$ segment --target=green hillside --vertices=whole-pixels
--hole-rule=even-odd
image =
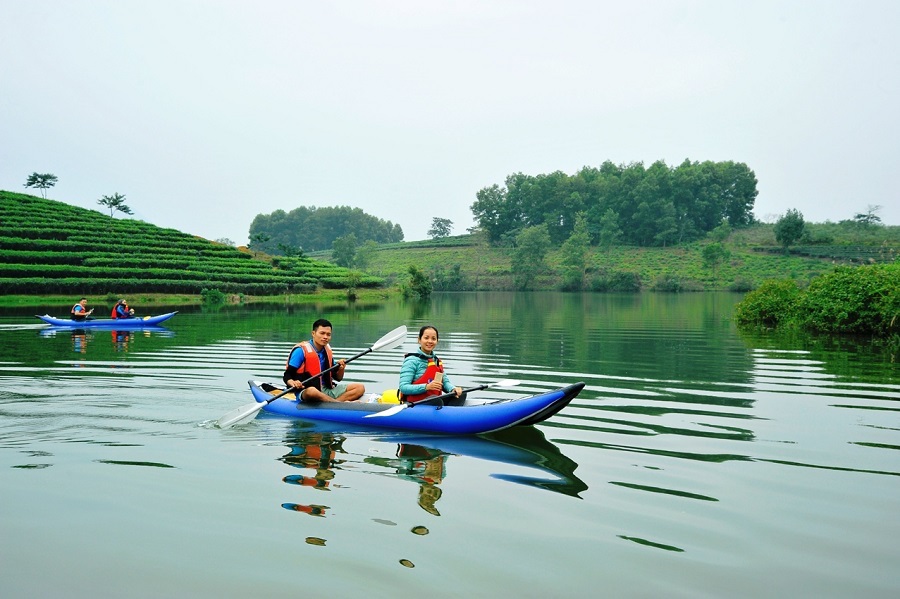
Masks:
[[[362,276],[328,262],[306,258],[274,258],[250,252],[137,220],[113,218],[99,212],[29,195],[0,191],[0,293],[7,295],[80,295],[152,293],[198,295],[205,289],[250,296],[269,296],[290,293],[311,293],[322,288],[340,289],[382,286],[383,280],[374,276]]]
[[[809,224],[800,245],[791,247],[788,256],[776,241],[772,224],[758,224],[732,232],[721,244],[729,252],[726,260],[714,268],[704,262],[703,249],[714,241],[705,240],[664,248],[621,245],[605,249],[592,247],[588,250],[583,289],[595,291],[633,291],[644,290],[677,291],[726,290],[747,291],[770,279],[792,279],[804,285],[814,277],[831,271],[835,266],[893,262],[900,256],[900,227],[890,226],[860,227],[844,223]],[[511,256],[516,249],[492,246],[478,234],[451,237],[432,241],[420,241],[379,246],[367,260],[367,273],[384,278],[390,285],[405,277],[410,264],[429,274],[436,290],[510,290],[516,288]],[[549,251],[540,275],[535,278],[532,289],[561,290],[564,277],[563,254],[559,247]],[[313,256],[330,260],[330,252],[316,252]]]

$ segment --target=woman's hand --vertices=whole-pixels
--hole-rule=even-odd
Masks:
[[[426,391],[442,391],[442,384],[441,382],[433,380],[426,384]]]
[[[457,397],[460,397],[463,391],[461,387],[458,386],[453,388],[453,392],[455,393]]]

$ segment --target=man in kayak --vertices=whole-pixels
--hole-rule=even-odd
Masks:
[[[72,308],[70,312],[72,321],[82,321],[87,320],[90,315],[93,311],[93,309],[87,310],[87,299],[83,297]]]
[[[342,383],[346,362],[342,359],[337,361],[337,368],[319,375],[336,364],[329,343],[332,336],[332,325],[327,319],[318,319],[313,323],[311,339],[297,344],[291,350],[285,368],[283,379],[286,384],[299,390],[298,397],[303,401],[345,402],[358,400],[365,393],[365,387],[360,383]],[[311,377],[315,377],[304,385],[303,381]]]

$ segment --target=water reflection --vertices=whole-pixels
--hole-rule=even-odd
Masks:
[[[433,515],[440,516],[436,504],[443,494],[440,485],[446,475],[446,462],[451,454],[437,449],[412,443],[398,443],[394,458],[373,457],[369,456],[364,459],[366,463],[378,465],[393,470],[398,478],[419,484],[417,502],[420,508]]]
[[[285,476],[282,482],[318,490],[329,490],[330,483],[335,477],[335,471],[345,460],[337,458],[339,453],[346,453],[341,446],[345,438],[331,433],[317,432],[306,432],[298,437],[290,448],[290,452],[281,458],[282,462],[293,467],[311,470],[313,473],[311,477],[297,474]],[[284,503],[283,508],[324,518],[328,506],[312,503],[308,504]]]
[[[72,342],[72,352],[86,355],[89,345],[93,345],[96,339],[111,339],[111,347],[115,353],[125,353],[129,351],[133,340],[137,337],[149,337],[153,335],[165,337],[171,337],[175,334],[165,327],[160,326],[144,327],[125,327],[114,329],[91,329],[50,326],[39,330],[39,336],[45,338],[53,338],[58,336],[70,335]]]
[[[444,491],[440,485],[448,475],[448,465],[452,456],[464,456],[495,463],[498,470],[490,474],[492,478],[542,489],[578,498],[589,486],[574,474],[578,464],[563,454],[555,444],[546,439],[541,431],[533,427],[520,427],[485,436],[427,436],[399,433],[371,438],[375,442],[394,446],[393,455],[353,454],[344,449],[345,434],[328,430],[328,424],[299,422],[289,430],[286,442],[290,451],[279,460],[292,467],[307,470],[305,474],[290,474],[282,478],[283,482],[301,487],[309,502],[281,504],[283,508],[323,518],[330,507],[312,499],[322,496],[307,495],[312,492],[330,491],[338,474],[348,462],[368,464],[377,467],[367,472],[381,476],[386,475],[417,484],[416,503],[423,510],[435,516],[441,515],[438,505]],[[527,474],[511,472],[521,466],[533,471]]]

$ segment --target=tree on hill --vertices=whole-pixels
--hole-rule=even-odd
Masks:
[[[752,210],[757,193],[755,174],[744,163],[707,161],[702,163],[686,161],[675,168],[659,160],[646,169],[641,162],[618,166],[608,161],[597,168],[586,167],[574,175],[557,172],[532,176],[518,173],[508,176],[504,188],[494,184],[479,191],[471,208],[476,224],[486,232],[491,243],[498,244],[524,228],[546,224],[553,243],[558,246],[572,233],[576,213],[585,212],[589,230],[594,234],[601,229],[604,217],[611,209],[622,227],[622,242],[644,246],[665,246],[699,239],[724,221],[734,228],[748,226],[754,222]]]
[[[427,233],[432,239],[441,239],[449,236],[452,231],[453,222],[450,219],[434,217],[430,228]]]
[[[801,238],[804,232],[805,222],[802,213],[794,209],[790,209],[775,223],[774,232],[776,240],[784,249],[784,253],[788,255],[788,248]]]
[[[598,246],[609,251],[613,245],[617,244],[623,234],[618,222],[618,216],[611,208],[606,210],[599,222],[599,237]]]
[[[563,274],[563,290],[579,291],[583,289],[585,275],[587,268],[587,257],[590,247],[590,237],[587,227],[586,219],[583,213],[579,213],[576,217],[576,222],[572,235],[561,245],[560,252]]]
[[[412,299],[416,298],[421,299],[427,299],[431,294],[433,290],[433,285],[426,273],[414,265],[409,265],[408,270],[410,277],[408,282],[401,284],[401,292],[403,297]]]
[[[853,220],[858,224],[862,226],[874,226],[882,224],[881,218],[876,213],[881,210],[882,206],[869,205],[866,213],[858,213],[855,215]]]
[[[355,235],[351,233],[333,240],[332,249],[332,258],[337,265],[347,268],[353,268],[356,262],[357,242]]]
[[[356,248],[354,259],[354,265],[356,269],[363,271],[368,269],[378,245],[377,243],[371,240],[368,240],[360,246]]]
[[[308,252],[330,250],[335,239],[352,233],[360,244],[370,240],[383,244],[403,242],[403,232],[400,226],[367,214],[360,209],[347,206],[318,208],[302,206],[288,212],[277,210],[269,214],[258,214],[251,223],[249,234],[250,238],[261,235],[269,236],[266,241],[255,246],[254,249],[279,255],[279,244],[296,247],[301,247]]]
[[[530,288],[535,278],[542,273],[545,267],[545,259],[552,242],[546,225],[525,228],[516,238],[516,246],[512,254],[511,264],[516,288],[520,290],[525,290]]]
[[[702,251],[702,255],[704,266],[712,271],[713,275],[714,283],[718,283],[719,268],[730,258],[730,251],[717,241],[704,246]]]
[[[23,187],[29,188],[33,187],[41,190],[41,194],[43,198],[46,198],[46,189],[54,186],[58,179],[55,175],[48,173],[44,174],[40,174],[34,171],[28,178]]]
[[[125,204],[125,196],[118,193],[116,193],[110,196],[103,196],[97,203],[109,209],[110,213],[110,217],[112,217],[115,211],[119,211],[125,214],[133,214],[132,209]]]

